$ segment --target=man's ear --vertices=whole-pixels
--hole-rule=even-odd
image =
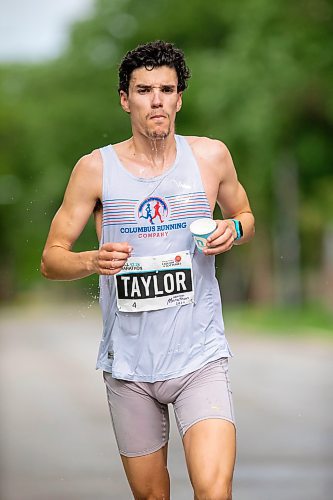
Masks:
[[[177,112],[180,111],[180,110],[182,106],[182,92],[179,92],[178,95],[178,99],[176,109]]]
[[[120,96],[120,103],[122,108],[126,113],[130,113],[130,110],[128,100],[128,96],[126,92],[122,90],[121,89],[119,94]]]

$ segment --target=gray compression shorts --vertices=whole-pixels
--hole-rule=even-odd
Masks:
[[[158,450],[168,442],[169,436],[169,421],[168,404],[172,402],[179,432],[182,437],[192,425],[202,420],[213,418],[228,420],[234,424],[234,416],[231,390],[228,373],[228,358],[220,358],[187,375],[165,381],[152,383],[129,381],[114,379],[110,373],[104,371],[104,377],[111,417],[116,439],[120,454],[128,457],[143,456]]]

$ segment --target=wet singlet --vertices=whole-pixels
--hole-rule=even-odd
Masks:
[[[132,174],[123,166],[111,145],[100,149],[103,161],[103,212],[101,245],[107,242],[128,242],[133,249],[131,256],[120,273],[115,276],[100,275],[100,302],[103,318],[103,333],[96,367],[111,373],[114,378],[147,382],[163,381],[190,373],[219,358],[232,356],[225,337],[219,289],[215,274],[215,258],[198,252],[189,229],[190,224],[194,219],[212,216],[196,160],[186,139],[176,134],[177,155],[173,166],[162,175],[150,178],[141,178]]]

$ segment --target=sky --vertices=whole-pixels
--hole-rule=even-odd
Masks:
[[[67,29],[73,21],[86,17],[92,9],[93,0],[0,0],[0,62],[9,62],[14,61],[25,62],[36,62],[56,57],[66,45],[67,37]]]

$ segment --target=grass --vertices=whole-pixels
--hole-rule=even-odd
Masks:
[[[225,305],[224,310],[224,314],[227,325],[252,331],[254,330],[259,333],[307,335],[318,335],[333,338],[333,311],[326,309],[322,306],[314,304],[310,304],[297,307],[266,307],[254,305],[236,306]]]

